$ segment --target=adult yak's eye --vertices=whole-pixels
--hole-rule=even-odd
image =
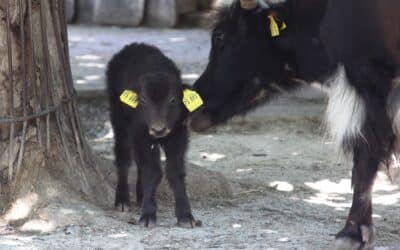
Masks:
[[[225,34],[221,31],[215,31],[213,35],[213,43],[216,45],[220,45],[218,46],[222,45],[223,42],[225,38]]]

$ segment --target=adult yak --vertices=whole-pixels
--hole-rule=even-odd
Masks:
[[[288,0],[284,2],[272,4],[268,1],[240,0],[221,12],[212,34],[212,46],[209,63],[205,71],[194,86],[204,98],[206,108],[192,121],[192,128],[199,131],[219,123],[224,122],[235,114],[244,113],[282,91],[292,89],[299,85],[299,80],[324,82],[330,89],[326,120],[327,127],[338,144],[346,152],[353,155],[353,171],[352,182],[354,191],[352,206],[344,228],[337,235],[337,242],[349,249],[367,248],[373,240],[372,206],[371,197],[373,184],[379,165],[387,165],[398,164],[400,151],[400,1],[386,0]]]

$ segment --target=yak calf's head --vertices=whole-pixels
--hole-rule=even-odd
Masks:
[[[137,96],[139,104],[137,108],[140,117],[147,127],[150,135],[156,138],[161,138],[166,136],[176,127],[178,122],[183,122],[183,117],[186,112],[182,103],[184,85],[183,85],[179,76],[167,73],[156,73],[154,74],[148,74],[140,78],[139,83],[139,88],[137,91]]]

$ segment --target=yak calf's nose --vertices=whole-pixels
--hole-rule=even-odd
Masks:
[[[149,133],[154,136],[157,137],[161,137],[166,135],[167,133],[167,129],[166,127],[156,126],[152,126],[150,129]]]

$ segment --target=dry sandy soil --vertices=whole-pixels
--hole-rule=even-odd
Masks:
[[[261,108],[244,118],[238,118],[205,134],[192,134],[187,161],[198,168],[222,173],[230,185],[233,193],[217,197],[197,196],[192,203],[195,216],[203,222],[202,227],[189,230],[176,227],[171,201],[162,201],[159,210],[159,226],[153,229],[144,229],[128,223],[131,217],[137,218],[140,213],[137,207],[129,215],[123,215],[112,210],[112,204],[105,209],[87,204],[71,204],[71,216],[78,218],[75,224],[58,228],[55,232],[40,235],[12,234],[0,237],[0,249],[331,249],[334,235],[343,225],[351,203],[350,160],[339,157],[330,140],[324,136],[321,122],[326,100],[314,90],[306,89],[297,94],[284,96]],[[384,175],[380,175],[375,186],[374,197],[374,218],[377,231],[376,249],[400,249],[400,190],[397,182],[390,183]],[[107,104],[103,97],[93,97],[79,101],[86,133],[94,150],[107,159],[113,159],[112,150],[113,141],[107,114]],[[206,62],[202,62],[185,71],[199,73]],[[93,49],[92,54],[100,57],[103,66],[108,55]],[[208,47],[205,43],[200,56],[200,60],[206,60]],[[72,38],[85,32],[83,27],[72,31]],[[84,70],[79,70],[74,77],[85,79]],[[199,30],[201,41],[206,41],[207,32]],[[187,185],[208,185],[191,182]],[[191,186],[192,190],[201,187]]]

